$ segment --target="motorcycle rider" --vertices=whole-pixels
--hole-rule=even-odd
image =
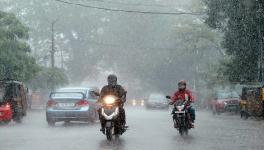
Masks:
[[[178,82],[178,89],[174,94],[171,99],[172,99],[171,105],[172,104],[173,104],[179,100],[184,100],[184,101],[188,100],[190,102],[187,104],[188,112],[190,113],[191,119],[191,123],[192,127],[194,127],[195,115],[195,110],[190,104],[194,102],[194,98],[191,91],[187,89],[186,90],[187,85],[186,81],[182,80]],[[174,113],[174,110],[173,111]]]
[[[99,101],[97,102],[101,103],[104,97],[108,95],[112,95],[115,96],[119,98],[120,102],[118,102],[119,106],[119,110],[120,116],[119,115],[120,122],[119,122],[122,127],[120,128],[123,129],[125,128],[126,120],[125,111],[123,107],[123,106],[126,101],[126,93],[127,93],[122,86],[117,84],[117,76],[113,74],[110,74],[107,78],[108,85],[104,86],[101,91]],[[100,132],[101,130],[104,134],[105,132],[105,120],[102,116],[100,112],[101,111],[101,107],[99,110],[99,118],[101,123],[101,127]]]

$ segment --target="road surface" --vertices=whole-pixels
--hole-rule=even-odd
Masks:
[[[98,131],[100,127],[99,123],[71,123],[67,124],[63,123],[59,123],[54,127],[49,127],[45,120],[45,111],[30,111],[22,124],[16,124],[12,122],[8,125],[0,126],[0,150],[192,150],[190,149],[199,150],[264,150],[264,121],[257,121],[253,119],[245,121],[241,120],[239,116],[227,114],[217,115],[215,116],[208,112],[204,111],[197,111],[197,119],[195,128],[189,132],[189,135],[181,137],[173,127],[171,118],[170,111],[148,110],[141,108],[127,108],[127,121],[131,129],[118,139],[108,142],[103,134]]]

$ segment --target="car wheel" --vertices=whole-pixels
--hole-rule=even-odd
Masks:
[[[91,111],[89,117],[89,122],[94,123],[96,119],[96,112],[95,111]]]
[[[248,118],[248,114],[245,112],[241,112],[241,117],[243,120],[247,120]]]
[[[220,115],[221,114],[220,111],[216,110],[217,115]]]
[[[213,115],[215,115],[217,112],[216,107],[214,105],[212,108]]]
[[[48,125],[53,127],[54,125],[55,127],[55,121],[50,119],[47,120]]]
[[[66,124],[69,124],[71,122],[68,120],[63,122]]]
[[[1,123],[4,125],[5,125],[9,124],[11,120],[6,120]]]
[[[17,113],[14,119],[13,120],[17,123],[22,123],[22,114],[21,113]]]

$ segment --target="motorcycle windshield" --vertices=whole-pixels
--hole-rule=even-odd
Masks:
[[[184,104],[184,101],[182,100],[178,100],[175,104],[176,106],[180,106]]]

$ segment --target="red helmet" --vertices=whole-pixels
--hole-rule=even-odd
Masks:
[[[185,90],[187,85],[187,82],[185,80],[181,80],[178,82],[178,86],[179,90]]]

